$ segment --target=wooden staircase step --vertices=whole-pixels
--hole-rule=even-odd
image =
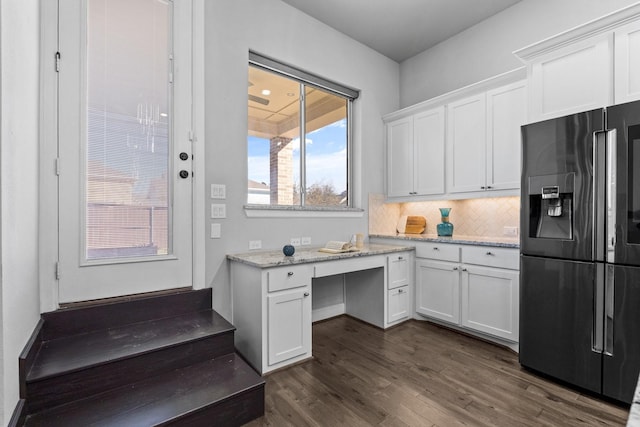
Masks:
[[[30,411],[37,411],[47,405],[56,405],[64,401],[72,400],[112,388],[204,360],[234,352],[233,326],[213,310],[209,309],[169,318],[158,319],[70,336],[42,342],[40,348],[26,377],[26,390]]]
[[[74,426],[126,427],[167,425],[196,427],[203,426],[239,426],[264,414],[264,381],[240,356],[232,353],[175,370],[89,397],[52,408],[28,416],[24,425],[28,427],[35,426],[63,427]]]

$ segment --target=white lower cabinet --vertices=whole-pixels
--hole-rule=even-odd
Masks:
[[[268,308],[268,364],[273,365],[295,357],[310,354],[311,350],[311,308],[310,287],[306,286],[301,288],[267,294]]]
[[[461,325],[465,327],[512,341],[517,342],[519,326],[518,316],[519,288],[519,271],[468,265],[461,270]]]
[[[416,248],[416,255],[429,258],[416,258],[416,313],[431,318],[470,330],[479,332],[514,342],[518,342],[519,316],[519,253],[517,249],[477,246],[419,243]]]
[[[388,291],[387,321],[387,323],[392,323],[410,317],[410,297],[409,286],[403,286]]]
[[[459,302],[460,282],[458,268],[458,264],[450,262],[446,262],[422,259],[416,259],[416,311],[421,314],[451,323],[458,324],[460,319]]]

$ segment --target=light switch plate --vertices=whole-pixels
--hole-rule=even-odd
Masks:
[[[261,249],[262,245],[261,240],[252,240],[250,241],[249,242],[249,249],[252,250]]]
[[[225,199],[226,197],[226,185],[222,184],[211,184],[211,196],[210,194],[211,199]]]
[[[518,227],[514,227],[506,226],[503,228],[503,232],[504,236],[515,237],[519,236],[518,235]]]
[[[212,203],[211,206],[211,218],[218,219],[222,218],[226,218],[226,204],[216,204]]]
[[[221,238],[221,224],[217,223],[212,223],[211,226],[211,238]]]

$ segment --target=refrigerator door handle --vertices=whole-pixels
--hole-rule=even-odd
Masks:
[[[604,316],[604,355],[609,356],[613,356],[614,324],[615,295],[614,294],[615,274],[613,265],[607,265],[605,272],[605,293]]]
[[[596,263],[596,277],[594,291],[594,305],[593,310],[594,310],[592,334],[592,351],[598,353],[602,353],[604,349],[604,340],[603,336],[604,332],[604,312],[605,278],[604,265],[601,263]]]
[[[592,214],[593,222],[592,253],[596,261],[605,261],[605,249],[606,245],[605,240],[605,232],[606,220],[600,211],[601,207],[605,205],[607,180],[606,160],[607,140],[608,133],[604,131],[600,131],[593,134],[593,195]]]
[[[606,146],[606,205],[607,209],[606,220],[606,261],[610,263],[615,263],[615,236],[617,212],[616,199],[617,151],[616,152],[617,142],[617,134],[615,129],[607,131]]]

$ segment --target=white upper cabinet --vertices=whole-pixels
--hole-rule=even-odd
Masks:
[[[606,106],[612,102],[613,73],[611,58],[613,36],[609,35],[599,35],[554,51],[542,56],[530,65],[530,116],[533,121],[537,121]]]
[[[620,10],[514,52],[527,66],[529,89],[529,121],[533,122],[602,107],[616,103],[623,103],[640,99],[640,3],[636,3]]]
[[[452,193],[485,190],[486,146],[486,94],[481,94],[448,104],[447,151],[447,190]]]
[[[615,103],[623,103],[633,101],[640,99],[640,21],[635,21],[621,27],[616,30],[614,34],[615,52],[614,58],[615,82]]]
[[[487,128],[486,187],[490,190],[520,189],[521,160],[521,136],[520,127],[527,122],[527,96],[525,80],[496,89],[487,92],[486,98],[487,104]]]
[[[504,86],[449,104],[448,110],[447,157],[447,190],[451,193],[464,193],[518,189],[520,185],[520,126],[526,123],[526,83],[522,81]]]
[[[445,123],[444,106],[440,107],[395,120],[387,123],[387,191],[388,197],[404,197],[422,195],[444,194],[444,129]]]

